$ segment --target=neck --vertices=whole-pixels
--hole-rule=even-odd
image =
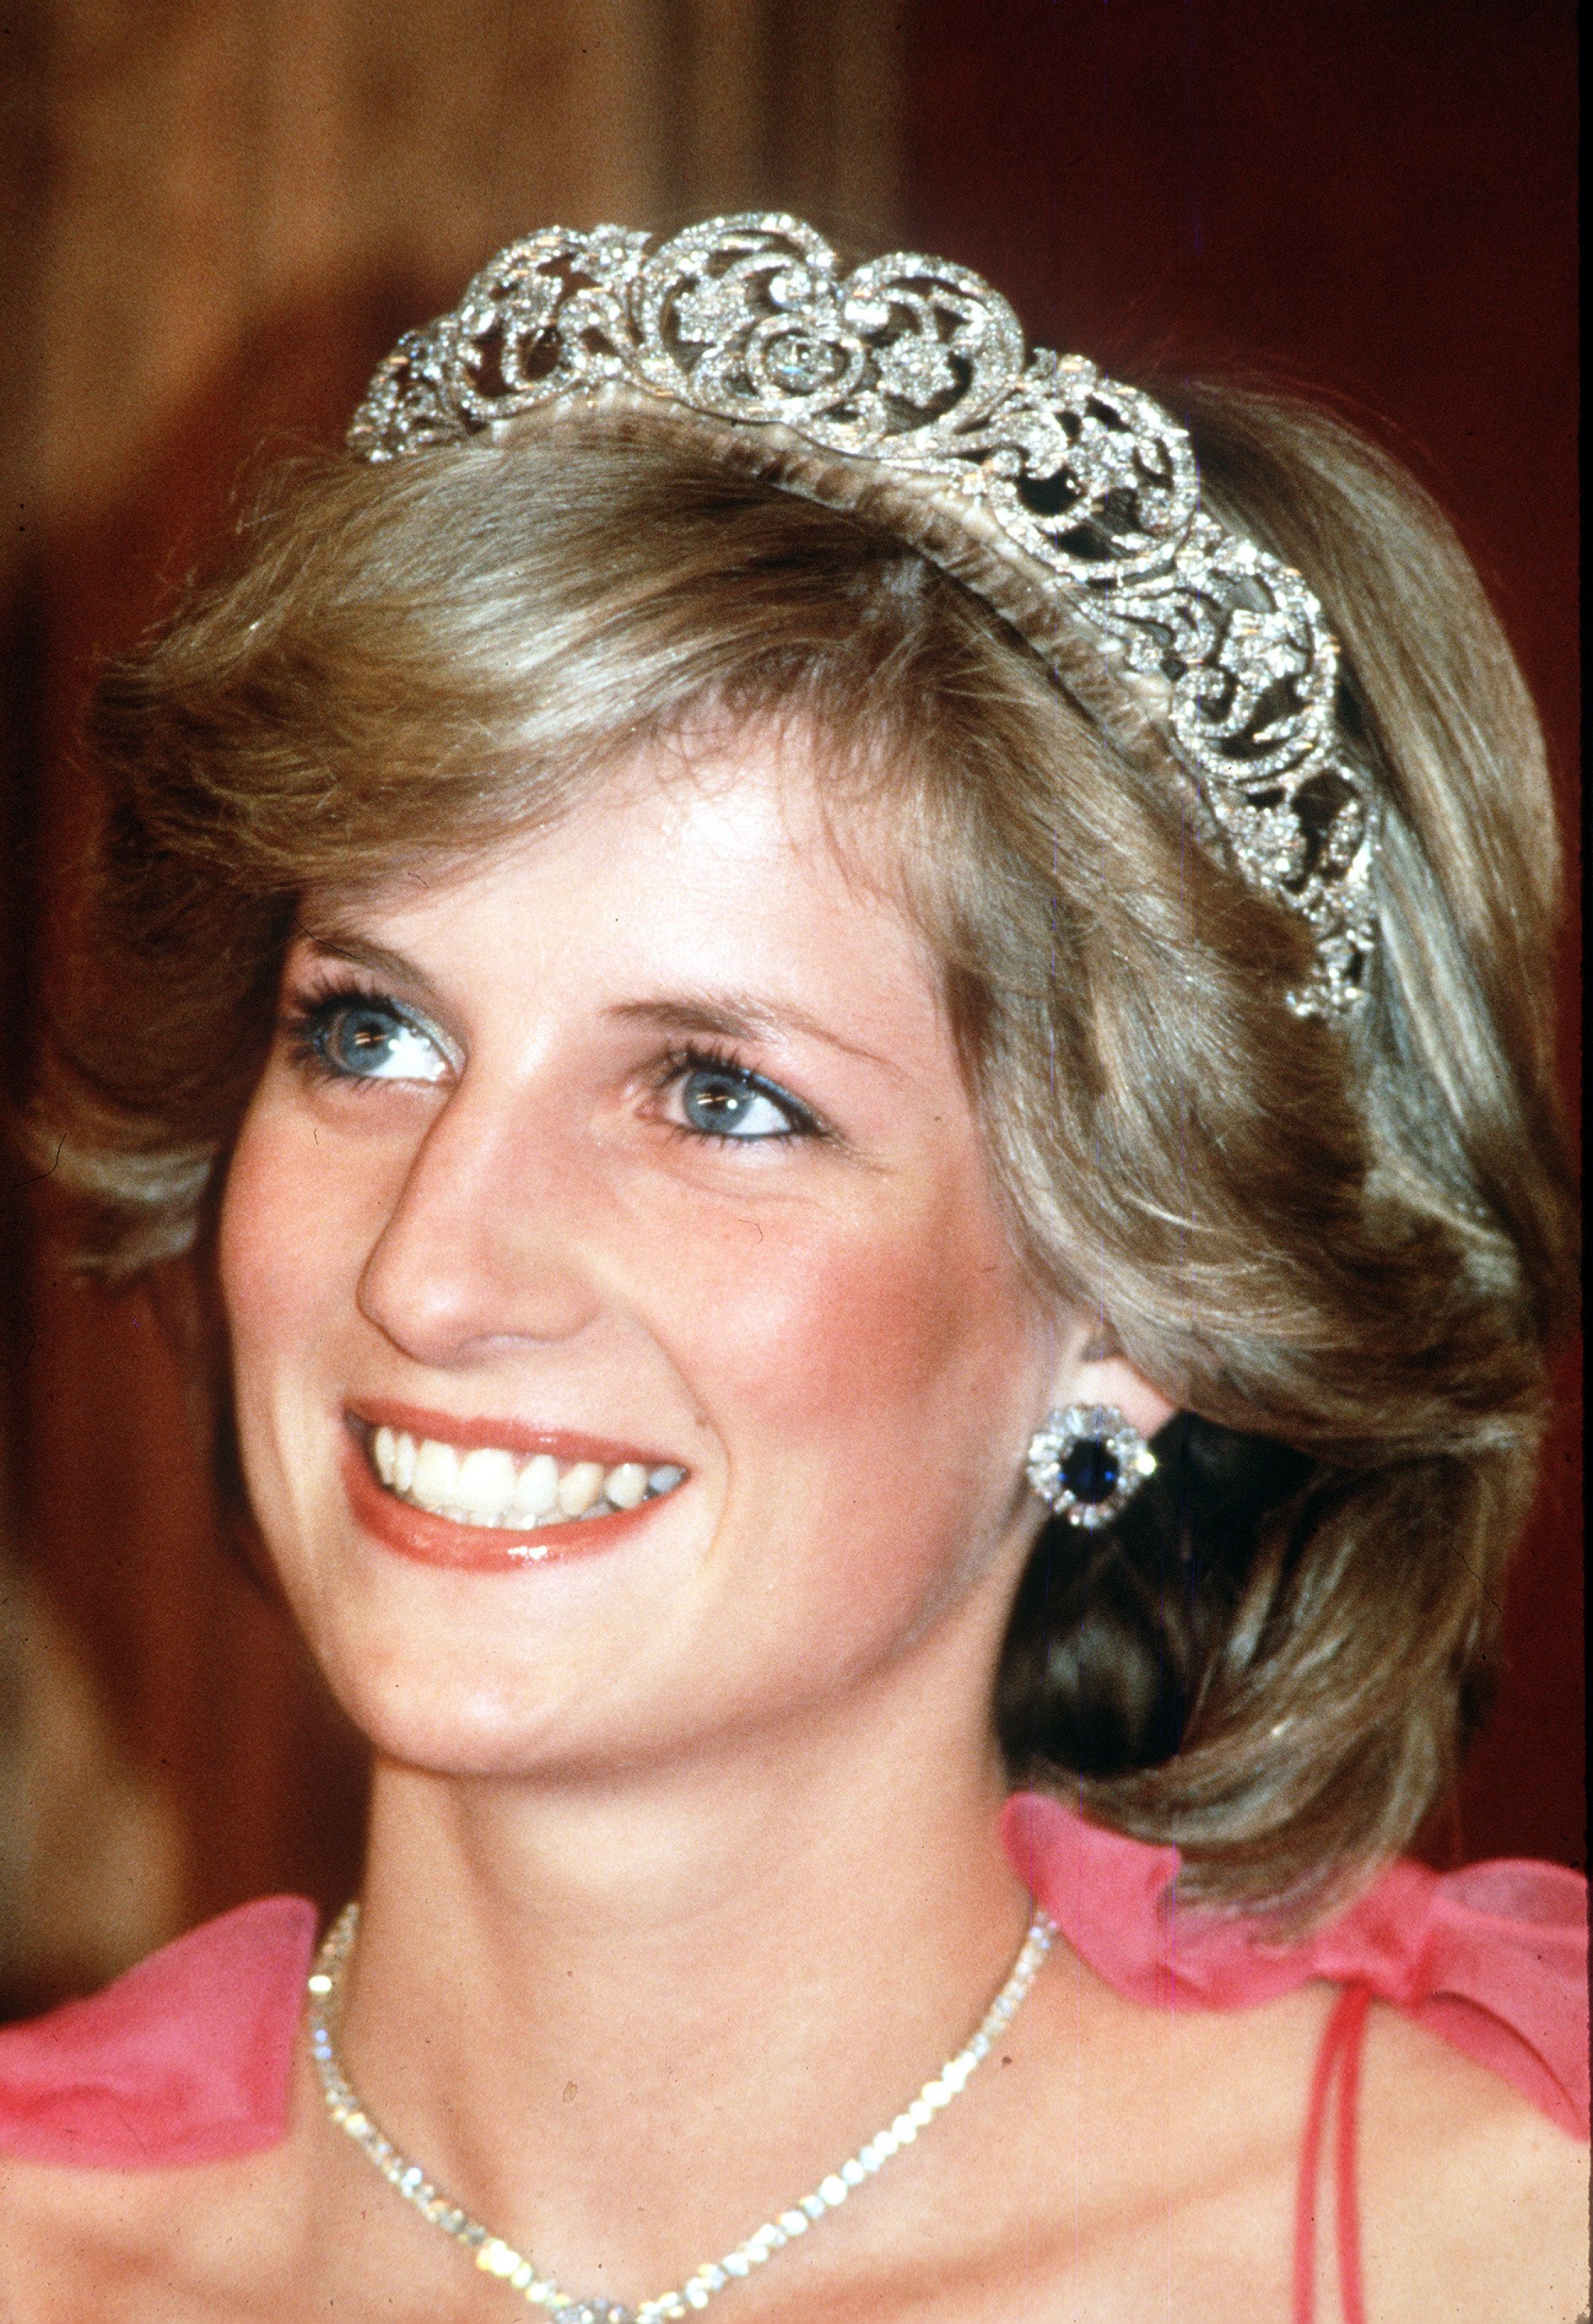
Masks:
[[[363,1924],[350,1978],[343,2048],[346,2070],[384,2128],[466,2208],[580,2284],[601,2252],[608,2280],[656,2284],[785,2206],[882,2125],[970,2033],[1012,1964],[1029,1903],[1001,1852],[996,1826],[1005,1787],[980,1686],[961,1734],[948,1731],[944,1671],[933,1653],[916,1674],[898,1673],[781,1729],[737,1737],[686,1761],[558,1780],[461,1779],[384,1765],[378,1773]]]

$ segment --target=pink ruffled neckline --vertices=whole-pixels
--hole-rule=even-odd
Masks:
[[[1566,1868],[1526,1860],[1496,1859],[1443,1876],[1406,1858],[1393,1865],[1355,1904],[1298,1943],[1271,1941],[1255,1922],[1175,1904],[1178,1850],[1139,1842],[1091,1823],[1052,1797],[1025,1792],[1007,1803],[1002,1836],[1021,1877],[1082,1959],[1117,1990],[1152,2007],[1233,2010],[1272,1999],[1313,1978],[1361,1987],[1508,2080],[1551,2118],[1579,2138],[1589,2133],[1587,1881]]]
[[[0,2031],[0,2153],[66,2165],[132,2169],[220,2161],[276,2144],[287,2131],[293,2061],[318,1917],[312,1903],[294,1896],[275,1896],[244,1904],[188,1932],[134,1966],[98,1994]]]

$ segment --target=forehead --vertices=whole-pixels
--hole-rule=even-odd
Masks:
[[[853,1025],[915,1048],[944,1045],[943,979],[931,948],[904,899],[901,852],[883,796],[802,730],[760,725],[644,743],[621,758],[552,824],[510,835],[459,862],[415,868],[362,893],[325,893],[308,900],[302,918],[307,934],[365,929],[389,948],[465,978],[486,972],[507,991],[522,984],[612,1002],[658,983],[765,994],[796,1015],[841,1011]]]

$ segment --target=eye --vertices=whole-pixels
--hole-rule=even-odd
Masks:
[[[812,1134],[815,1124],[796,1101],[745,1069],[730,1064],[706,1061],[684,1066],[676,1081],[684,1125],[700,1134],[725,1139],[751,1141]]]
[[[290,1022],[294,1050],[303,1062],[335,1078],[362,1081],[399,1081],[435,1084],[446,1076],[449,1063],[436,1038],[394,1004],[374,996],[330,994],[301,1009]]]

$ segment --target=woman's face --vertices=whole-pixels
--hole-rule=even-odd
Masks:
[[[811,752],[752,733],[708,754],[641,753],[556,831],[506,844],[476,868],[311,905],[285,968],[282,1030],[244,1125],[226,1183],[220,1250],[245,1470],[263,1534],[306,1634],[353,1716],[392,1755],[435,1768],[524,1773],[672,1751],[815,1710],[891,1669],[982,1600],[992,1642],[1039,1512],[1020,1488],[1023,1449],[1056,1386],[1056,1338],[1026,1286],[996,1202],[935,971],[864,826],[833,844],[816,805]]]

